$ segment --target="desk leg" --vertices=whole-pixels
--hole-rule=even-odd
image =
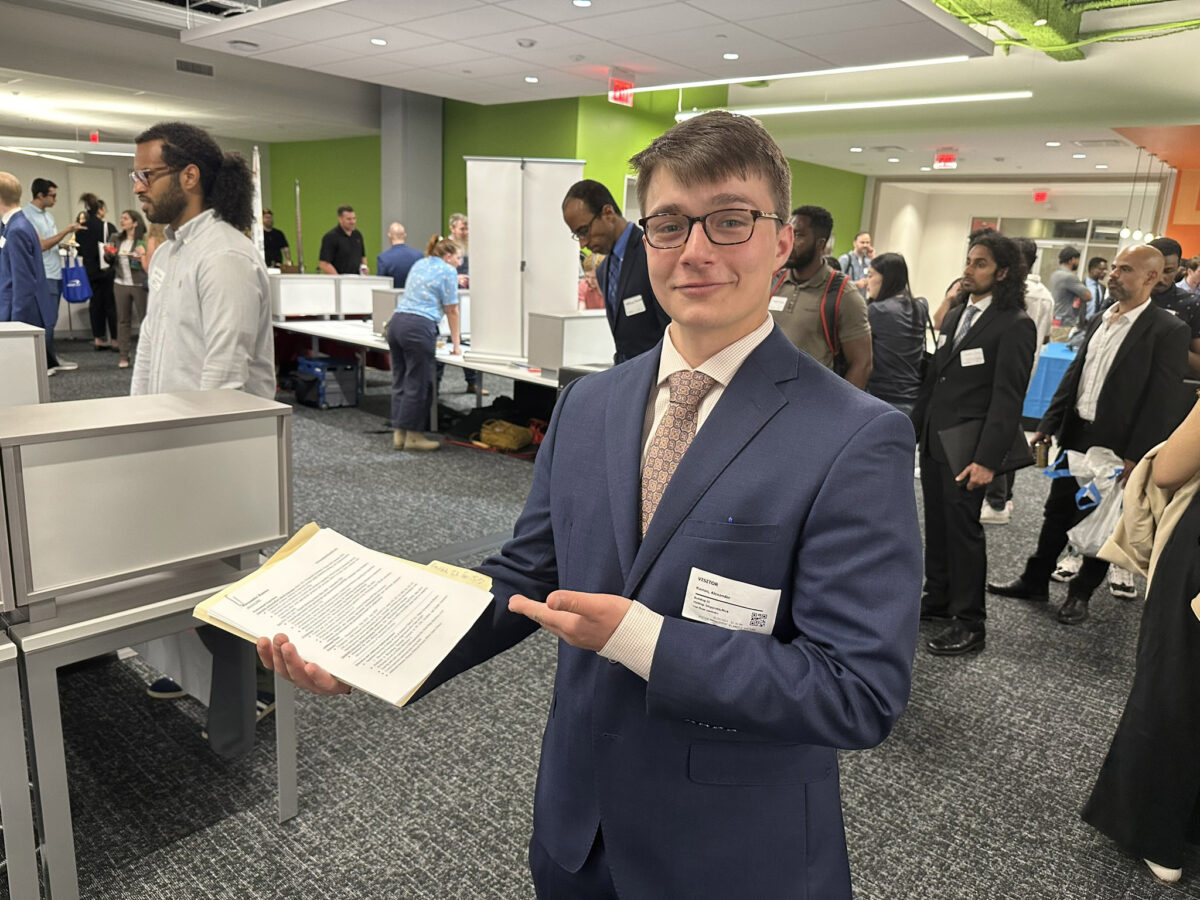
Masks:
[[[438,384],[437,361],[435,360],[432,373],[430,424],[430,431],[434,433],[438,432]]]
[[[48,896],[52,900],[79,900],[79,893],[58,690],[57,669],[54,665],[33,661],[26,654],[23,659],[35,775],[38,792],[43,841],[42,860]]]
[[[275,702],[278,784],[278,815],[281,824],[298,814],[297,769],[297,745],[295,711],[295,689],[292,683],[275,675]]]
[[[17,666],[14,662],[0,669],[0,817],[4,825],[3,836],[10,896],[13,900],[36,900],[39,896],[38,874],[26,756],[24,721],[21,706]]]

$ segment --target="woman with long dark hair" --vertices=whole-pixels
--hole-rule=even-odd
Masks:
[[[874,258],[867,271],[868,312],[873,346],[873,366],[866,391],[908,414],[912,413],[921,385],[921,364],[926,345],[929,315],[926,301],[911,296],[907,265],[903,256],[897,253],[884,253]]]
[[[92,290],[89,311],[95,350],[117,349],[117,322],[114,291],[114,270],[104,256],[105,248],[116,233],[114,227],[105,221],[106,203],[91,192],[82,194],[79,201],[85,206],[86,218],[83,229],[76,234],[80,258],[83,263]]]
[[[118,368],[129,368],[132,346],[132,315],[135,307],[139,320],[145,317],[147,296],[146,275],[146,226],[140,213],[131,209],[122,212],[120,219],[121,230],[115,263],[114,291],[117,319],[118,348],[120,356]]]

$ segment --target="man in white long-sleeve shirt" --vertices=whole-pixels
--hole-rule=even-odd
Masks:
[[[137,137],[132,186],[150,222],[166,225],[166,241],[154,254],[148,275],[149,299],[133,373],[131,394],[234,388],[271,400],[276,395],[268,276],[263,261],[244,231],[252,223],[252,175],[243,157],[223,152],[204,130],[179,122],[157,124]],[[215,752],[227,757],[241,756],[252,747],[256,717],[256,686],[252,647],[213,628],[197,629],[203,645],[185,635],[172,650],[159,641],[145,648],[150,661],[196,678],[187,688],[209,702],[208,739]],[[160,698],[183,696],[183,689],[167,677],[151,684],[150,695]]]

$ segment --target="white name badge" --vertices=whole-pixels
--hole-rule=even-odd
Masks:
[[[772,296],[769,303],[769,311],[783,311],[786,306],[788,298],[785,296],[780,296]]]
[[[643,313],[646,308],[645,304],[641,295],[634,295],[623,300],[624,311],[627,317]]]
[[[165,279],[165,273],[163,269],[159,268],[152,271],[149,280],[149,286],[150,290],[158,290],[162,285]]]
[[[683,610],[683,617],[732,630],[746,630],[769,635],[774,625],[782,590],[765,588],[718,575],[693,567],[690,574]]]
[[[936,343],[936,347],[940,348],[946,344],[947,338],[947,334],[939,334]]]
[[[0,249],[4,248],[6,244],[7,239],[6,236],[0,236]]]
[[[982,348],[972,348],[961,351],[960,358],[962,367],[969,367],[981,365],[985,362]]]

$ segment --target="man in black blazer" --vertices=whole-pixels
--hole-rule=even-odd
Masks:
[[[1108,447],[1124,460],[1123,480],[1146,451],[1167,438],[1187,414],[1190,394],[1181,383],[1187,369],[1190,330],[1182,321],[1148,300],[1163,268],[1163,255],[1154,247],[1143,245],[1124,248],[1112,262],[1107,288],[1114,304],[1091,321],[1077,356],[1068,369],[1038,427],[1034,441],[1055,437],[1061,449],[1084,451],[1094,446]],[[988,590],[997,595],[1041,602],[1048,601],[1048,579],[1067,541],[1067,531],[1089,513],[1078,509],[1075,500],[1078,486],[1074,478],[1054,479],[1044,510],[1044,518],[1036,549],[1019,577],[1006,583],[988,584]],[[1071,581],[1067,599],[1056,616],[1062,624],[1077,624],[1087,618],[1090,596],[1109,570],[1107,561],[1085,556],[1078,575]]]
[[[921,615],[924,620],[949,620],[949,626],[926,644],[934,655],[959,655],[982,649],[985,643],[986,544],[979,518],[985,491],[1020,432],[1021,410],[1036,347],[1036,327],[1024,311],[1025,259],[1014,242],[993,230],[972,235],[962,282],[964,302],[945,315],[935,352],[913,414],[921,451],[921,480],[925,512],[925,580]],[[953,465],[942,438],[959,425],[958,434],[969,432],[976,445],[967,466]]]
[[[656,346],[671,319],[658,303],[649,279],[642,230],[635,224],[626,220],[608,189],[601,183],[591,180],[576,182],[568,191],[562,206],[563,217],[574,238],[593,253],[606,255],[597,270],[597,276],[616,350],[613,362],[619,364]]]

